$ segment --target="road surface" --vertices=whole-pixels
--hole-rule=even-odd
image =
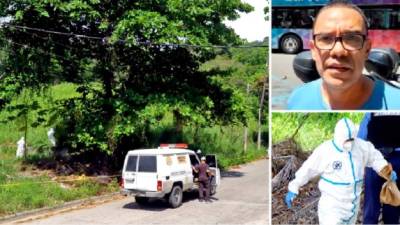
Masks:
[[[295,74],[293,68],[293,60],[296,55],[284,54],[279,53],[275,53],[271,55],[271,102],[273,110],[281,110],[286,109],[286,104],[289,96],[293,89],[303,84],[303,83]]]
[[[18,221],[13,221],[14,224],[55,224],[62,225],[69,224],[73,225],[84,224],[179,224],[269,224],[269,186],[267,180],[269,176],[269,162],[264,159],[230,170],[226,172],[222,173],[221,185],[218,189],[212,203],[199,202],[195,193],[184,196],[184,201],[181,207],[174,209],[169,208],[165,202],[161,201],[156,201],[146,206],[140,206],[136,204],[133,197],[119,197],[119,199],[104,203],[69,211],[37,215],[30,218],[25,218]]]

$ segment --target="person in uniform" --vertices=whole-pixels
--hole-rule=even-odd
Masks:
[[[199,174],[198,180],[199,184],[199,201],[201,201],[202,203],[203,200],[207,202],[211,202],[210,197],[210,187],[209,176],[211,172],[210,172],[208,164],[206,163],[206,159],[203,155],[203,157],[201,157],[201,162],[195,166],[193,168],[194,171]],[[205,192],[205,196],[204,198],[204,194]]]
[[[398,128],[400,128],[400,112],[377,112],[375,113],[366,113],[360,125],[358,136],[360,138],[371,142],[383,155],[388,162],[392,164],[393,170],[398,173],[400,170],[400,141]],[[385,180],[378,175],[372,168],[368,167],[367,166],[365,174],[365,194],[363,214],[363,224],[378,224],[379,220],[379,216],[382,208],[382,219],[385,224],[399,224],[400,211],[400,207],[397,207],[380,203],[380,191]],[[397,186],[399,186],[400,182],[397,180]]]

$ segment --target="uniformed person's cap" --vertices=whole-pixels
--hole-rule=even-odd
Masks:
[[[202,158],[201,156],[201,161],[205,161],[206,159],[207,158],[203,156]]]

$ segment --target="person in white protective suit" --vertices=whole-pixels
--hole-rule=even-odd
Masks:
[[[48,138],[54,148],[56,145],[56,140],[54,134],[55,134],[55,130],[54,128],[50,128],[48,132],[47,131]]]
[[[20,158],[24,157],[25,153],[25,141],[24,137],[20,137],[22,138],[17,142],[17,145],[16,158]]]
[[[299,188],[315,177],[321,176],[318,184],[321,194],[318,206],[318,215],[320,224],[355,224],[359,208],[365,166],[372,167],[378,174],[388,163],[379,151],[369,142],[356,138],[356,131],[355,126],[351,120],[344,118],[337,122],[334,133],[334,138],[324,142],[314,150],[310,157],[305,161],[299,170],[295,173],[295,179],[290,182],[288,188],[289,192],[286,196],[285,201],[290,209],[292,202],[298,193]],[[391,176],[393,181],[397,179],[396,174],[393,170]]]

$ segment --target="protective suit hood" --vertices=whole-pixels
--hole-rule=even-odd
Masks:
[[[338,121],[335,127],[334,136],[334,142],[340,150],[344,150],[348,151],[350,150],[349,148],[345,148],[344,145],[345,141],[349,139],[354,139],[356,136],[356,128],[354,124],[350,119],[346,118],[342,118],[342,119]]]

